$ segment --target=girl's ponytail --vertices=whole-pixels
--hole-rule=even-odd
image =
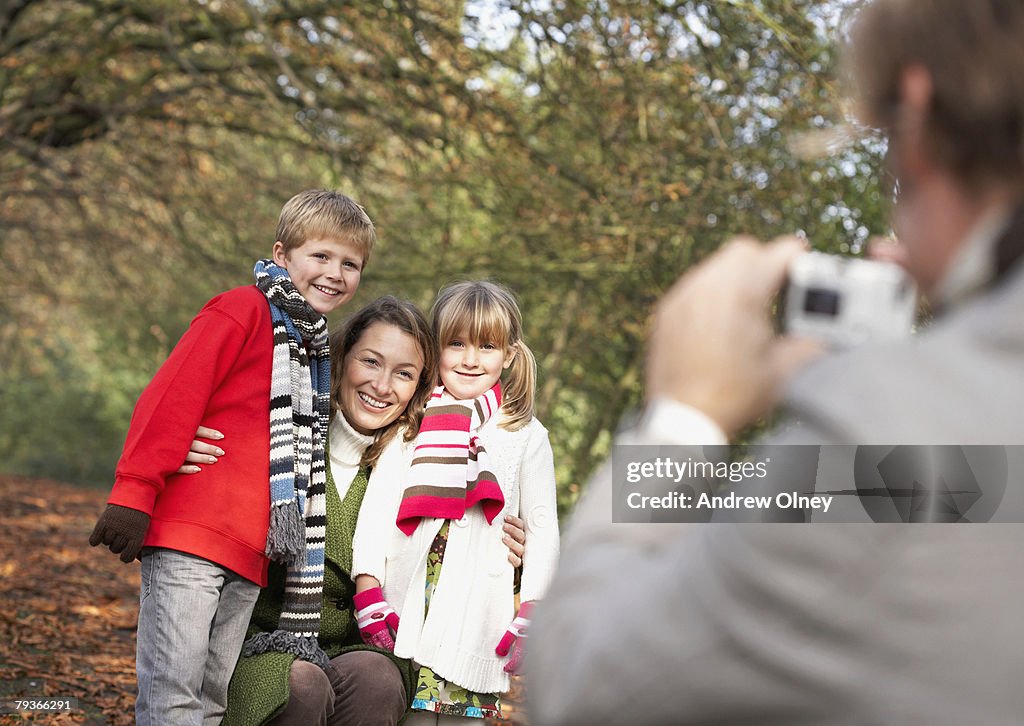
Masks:
[[[502,390],[502,410],[506,416],[499,427],[512,431],[519,429],[531,420],[534,410],[536,383],[536,366],[535,355],[521,338],[511,343],[515,355],[505,376],[506,380]]]

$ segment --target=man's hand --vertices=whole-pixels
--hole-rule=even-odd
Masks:
[[[659,303],[649,343],[647,370],[647,397],[667,396],[694,407],[713,419],[729,437],[776,405],[784,385],[797,368],[823,352],[821,345],[804,340],[775,336],[769,313],[771,301],[780,289],[791,261],[807,249],[803,241],[795,237],[784,237],[764,245],[750,238],[735,238],[705,261],[682,276]]]
[[[116,554],[120,553],[121,562],[129,563],[137,558],[141,550],[144,537],[150,523],[150,516],[144,512],[118,505],[110,504],[98,520],[89,539],[90,545],[95,546],[102,544],[108,546],[111,551]]]

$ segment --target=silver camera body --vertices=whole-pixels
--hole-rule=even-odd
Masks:
[[[786,334],[817,339],[835,347],[848,347],[871,341],[890,340],[908,336],[912,331],[917,305],[916,287],[910,277],[895,263],[832,255],[816,252],[810,252],[796,258],[790,267],[780,309],[783,330]]]

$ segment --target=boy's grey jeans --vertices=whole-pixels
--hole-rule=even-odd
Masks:
[[[226,709],[228,685],[239,656],[252,611],[259,592],[259,586],[227,569],[202,558],[163,548],[143,549],[137,643],[138,695],[136,705],[137,726],[214,726],[220,723]]]

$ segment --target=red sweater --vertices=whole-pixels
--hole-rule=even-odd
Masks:
[[[135,407],[109,502],[150,513],[152,520],[143,545],[168,548],[199,556],[229,569],[262,586],[266,586],[268,562],[264,552],[269,521],[269,398],[272,364],[272,326],[267,299],[254,285],[230,290],[212,298],[200,312],[142,394]],[[173,473],[181,466],[200,423],[223,432],[226,455],[196,474],[180,475]]]

